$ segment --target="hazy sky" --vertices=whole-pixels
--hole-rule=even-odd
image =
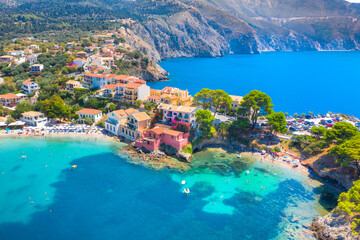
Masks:
[[[360,3],[360,0],[346,0],[349,2],[356,3]]]

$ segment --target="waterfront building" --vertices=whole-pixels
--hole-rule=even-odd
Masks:
[[[101,110],[86,108],[84,108],[80,110],[75,113],[79,115],[79,119],[81,120],[85,120],[83,119],[89,118],[95,122],[93,123],[97,123],[101,118],[102,116],[102,112]]]
[[[169,104],[162,103],[158,105],[158,109],[162,111],[163,115],[163,117],[162,122],[165,123],[169,124],[174,120],[188,123],[195,124],[196,120],[195,113],[199,108],[199,107],[178,106],[176,106]]]
[[[150,125],[150,117],[144,112],[137,112],[127,116],[127,118],[120,121],[120,128],[119,135],[130,141],[134,141],[139,138],[143,136],[143,131],[149,127]]]
[[[38,127],[43,127],[47,124],[48,120],[44,115],[43,113],[34,111],[28,111],[30,112],[26,112],[22,113],[22,117],[21,120],[25,122],[28,125]]]
[[[161,144],[165,144],[173,147],[179,151],[180,150],[187,144],[188,144],[188,138],[189,134],[187,132],[186,134],[182,132],[173,130],[157,126],[156,127],[146,131],[144,134],[144,137],[140,138],[135,141],[135,146],[139,148],[145,148],[150,151],[154,151],[160,148]]]
[[[117,136],[120,134],[120,122],[126,122],[126,120],[127,116],[131,115],[131,114],[139,112],[139,110],[132,108],[128,108],[130,109],[122,109],[114,111],[111,112],[107,114],[107,118],[105,121],[105,129],[113,134]]]

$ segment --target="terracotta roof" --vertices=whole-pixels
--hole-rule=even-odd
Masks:
[[[9,94],[0,95],[0,98],[3,99],[15,99],[20,98],[20,97],[12,93],[7,93]]]
[[[7,118],[5,117],[0,117],[0,122],[6,122],[7,120]]]
[[[150,89],[150,93],[160,93],[162,91],[155,89]]]
[[[42,115],[42,113],[40,112],[32,111],[28,111],[30,112],[26,112],[22,113],[22,116],[32,117]]]
[[[122,83],[118,83],[115,85],[116,87],[121,86],[125,86],[127,84]]]
[[[85,114],[94,115],[101,113],[102,113],[102,111],[95,109],[83,108],[85,109],[82,109],[76,112],[77,113]]]
[[[140,87],[144,85],[145,84],[131,82],[127,84],[126,83],[125,87],[130,88],[131,88],[135,89]]]
[[[122,117],[130,115],[134,113],[138,112],[138,110],[133,108],[128,108],[130,109],[122,109],[114,111],[112,112],[114,113],[119,117],[121,118]]]
[[[28,85],[32,83],[32,81],[28,80],[27,80],[23,82],[23,85]]]
[[[108,79],[110,79],[115,77],[117,75],[111,74],[110,74],[105,77]]]
[[[183,132],[172,130],[168,130],[164,133],[172,136],[177,136]]]
[[[80,60],[84,61],[87,59],[81,58],[76,58],[72,61],[82,61]]]
[[[135,113],[131,115],[139,121],[147,120],[151,118],[144,112],[137,112],[139,113]]]
[[[127,75],[116,75],[118,76],[114,77],[114,79],[119,80],[125,80],[131,76]]]
[[[167,130],[161,127],[156,127],[151,129],[148,131],[154,132],[154,133],[159,135],[165,132]]]
[[[110,89],[115,90],[116,87],[115,84],[109,84],[102,87],[102,88],[106,89]]]
[[[137,109],[131,108],[127,108],[129,109],[125,109],[125,112],[129,115],[133,114],[134,113],[139,112],[139,110]]]

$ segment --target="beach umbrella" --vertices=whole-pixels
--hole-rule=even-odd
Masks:
[[[11,130],[7,128],[6,130],[7,132]]]

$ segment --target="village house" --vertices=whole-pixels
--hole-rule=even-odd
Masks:
[[[234,113],[238,112],[237,111],[237,109],[241,108],[241,105],[240,104],[243,98],[242,96],[230,95],[230,96],[232,100],[231,106]],[[239,117],[249,117],[249,113],[245,112],[243,113],[238,114]]]
[[[192,124],[195,124],[196,121],[195,112],[200,108],[196,107],[180,106],[176,106],[162,103],[158,105],[158,109],[162,111],[163,115],[163,119],[162,120],[163,123],[172,124],[170,123],[174,120],[184,122]]]
[[[101,110],[86,108],[84,108],[76,112],[77,115],[78,113],[80,121],[81,120],[85,120],[83,119],[89,118],[95,122],[93,123],[97,123],[102,117],[102,112]]]
[[[40,88],[38,84],[30,80],[27,80],[23,82],[22,89],[25,94],[31,94],[35,91],[40,90]]]
[[[80,58],[87,58],[87,53],[83,51],[80,51],[76,53],[76,56]]]
[[[12,56],[1,56],[0,59],[0,63],[3,62],[10,63],[13,58]]]
[[[116,97],[119,98],[120,96],[120,100],[131,104],[136,104],[137,100],[141,100],[143,101],[145,100],[149,97],[150,93],[150,87],[145,84],[139,83],[131,82],[126,84],[120,83],[116,84]]]
[[[162,90],[151,89],[150,92],[150,96],[148,99],[149,102],[158,103],[162,103],[174,105],[179,106],[190,106],[191,104],[192,99],[191,95],[188,94],[188,90],[181,90],[177,88],[171,87],[166,87]]]
[[[31,65],[37,62],[38,60],[38,56],[36,55],[27,55],[26,57],[26,61],[29,62],[30,66]]]
[[[33,44],[28,47],[33,50],[38,49],[39,49],[39,46],[35,44]]]
[[[8,51],[8,54],[12,56],[14,56],[23,55],[24,53],[24,51],[20,50],[11,50],[13,51]]]
[[[102,57],[100,58],[103,65],[105,65],[105,63],[108,67],[112,67],[114,64],[114,59],[111,57]]]
[[[73,61],[73,63],[79,66],[80,67],[81,67],[85,64],[86,60],[86,58],[75,58]]]
[[[34,64],[30,66],[30,72],[33,73],[39,73],[43,70],[44,66],[43,64]]]
[[[8,94],[0,95],[0,104],[5,107],[12,107],[16,106],[17,103],[19,103],[21,98],[18,96],[12,93],[6,93]]]
[[[110,98],[114,97],[114,96],[116,92],[116,88],[115,84],[110,84],[103,86],[103,97],[112,97]]]
[[[114,39],[107,39],[106,41],[105,39],[105,44],[110,45],[114,45]]]
[[[105,121],[105,129],[111,133],[117,136],[120,134],[120,122],[126,123],[127,116],[131,115],[131,114],[139,112],[139,110],[132,108],[128,108],[130,109],[122,109],[114,111],[111,112],[107,114],[107,118]]]
[[[25,122],[27,125],[32,126],[39,127],[43,127],[47,124],[48,120],[47,119],[44,115],[43,113],[34,111],[28,111],[30,112],[26,112],[22,113],[22,117],[21,120]]]
[[[73,89],[76,88],[82,88],[82,86],[80,82],[74,80],[70,80],[66,82],[66,90],[70,92],[73,92]]]
[[[113,82],[108,82],[108,79],[106,78],[107,74],[103,73],[104,74],[85,73],[84,76],[84,84],[88,85],[91,88],[101,88],[106,85],[111,83]]]
[[[144,112],[137,112],[127,116],[126,121],[120,121],[120,128],[119,135],[123,137],[127,140],[134,141],[139,138],[143,136],[143,131],[149,127],[151,118]]]
[[[135,146],[139,148],[144,148],[150,151],[154,151],[160,148],[161,144],[163,144],[168,145],[173,147],[179,151],[187,144],[188,144],[188,139],[189,133],[185,133],[167,128],[156,126],[155,128],[148,130],[144,133],[144,137],[140,138],[135,141]]]

